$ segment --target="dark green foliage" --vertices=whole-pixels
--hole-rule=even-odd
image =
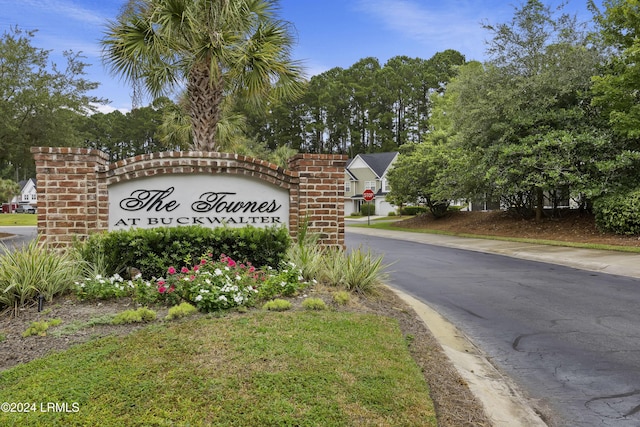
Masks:
[[[416,215],[420,214],[425,213],[427,212],[427,208],[422,206],[406,206],[401,209],[401,215]]]
[[[593,210],[595,214],[596,225],[600,230],[613,232],[617,234],[633,235],[640,234],[640,187],[626,192],[622,191],[597,198],[593,204]]]
[[[375,215],[375,205],[372,203],[366,203],[361,205],[360,209],[360,213],[364,216],[371,215]]]
[[[280,265],[290,244],[290,238],[286,228],[258,228],[254,227],[234,228],[222,227],[211,229],[194,226],[183,227],[165,227],[149,229],[141,229],[121,230],[92,235],[81,247],[80,251],[84,259],[91,262],[97,254],[103,254],[105,269],[109,274],[122,273],[128,267],[136,267],[144,277],[161,277],[165,275],[167,266],[175,265],[182,266],[186,259],[197,259],[204,254],[211,253],[217,256],[223,253],[240,262],[249,261],[257,267]]]

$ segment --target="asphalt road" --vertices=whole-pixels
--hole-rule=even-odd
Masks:
[[[346,232],[346,243],[349,248],[363,247],[385,256],[385,263],[391,263],[391,285],[425,302],[453,323],[486,353],[491,362],[527,392],[535,407],[545,415],[550,425],[575,427],[590,426],[640,427],[640,280],[502,256],[356,234]]]
[[[0,253],[4,253],[4,248],[5,246],[9,248],[20,247],[27,244],[37,236],[37,227],[21,226],[4,226],[0,228],[0,233],[6,233],[11,234],[14,236],[0,240],[2,244],[0,246]]]

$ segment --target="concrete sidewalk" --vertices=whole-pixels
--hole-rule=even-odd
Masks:
[[[482,351],[458,329],[425,303],[396,289],[392,289],[410,305],[423,320],[459,373],[467,382],[470,389],[482,404],[494,427],[530,427],[547,425],[534,409],[525,395],[510,378],[504,375],[490,362]],[[451,236],[375,229],[360,227],[348,227],[347,232],[408,241],[507,256],[571,267],[591,271],[640,278],[640,254],[621,252],[520,243],[494,240],[465,238]]]

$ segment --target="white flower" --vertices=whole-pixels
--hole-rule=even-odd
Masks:
[[[220,295],[218,298],[218,300],[225,301],[227,301],[227,299],[225,295]]]
[[[283,282],[280,283],[281,288],[282,287],[285,287],[287,283],[283,281]]]
[[[208,279],[205,279],[205,283],[209,285],[211,285],[212,282]]]
[[[241,277],[238,275],[236,275],[235,278],[237,281],[241,280]]]
[[[142,277],[142,273],[139,273],[133,277],[133,279],[137,279]]]
[[[215,275],[218,276],[222,275],[222,271],[220,269],[216,268],[214,271]]]
[[[99,274],[98,273],[95,277],[96,280],[98,280],[102,278],[103,277]]]
[[[198,295],[195,297],[195,301],[198,302],[202,300],[203,298],[203,296],[202,295]]]

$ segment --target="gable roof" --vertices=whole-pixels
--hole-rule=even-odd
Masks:
[[[37,187],[37,184],[36,179],[32,178],[30,178],[26,180],[22,180],[18,182],[19,187],[21,192],[23,191],[29,182],[33,182],[34,187]]]
[[[381,178],[385,173],[392,162],[396,157],[400,153],[396,152],[387,152],[383,153],[358,154],[356,158],[358,157],[368,165],[371,170],[375,173],[378,178]],[[354,158],[347,163],[347,170],[353,162]]]

